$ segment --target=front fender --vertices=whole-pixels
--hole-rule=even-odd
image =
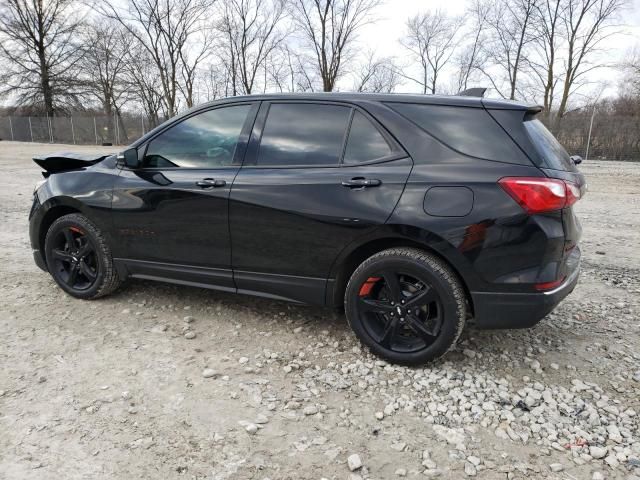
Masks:
[[[39,187],[35,193],[34,205],[30,214],[29,229],[31,243],[34,250],[39,250],[43,249],[44,237],[49,227],[56,219],[63,215],[74,212],[79,212],[88,218],[112,241],[112,227],[111,210],[113,185],[118,171],[110,168],[101,168],[95,166],[88,169],[53,174]]]

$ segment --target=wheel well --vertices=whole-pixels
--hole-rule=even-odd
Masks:
[[[73,213],[80,213],[80,210],[67,206],[57,206],[51,208],[44,216],[40,226],[39,235],[39,247],[43,258],[46,263],[45,245],[45,241],[48,230],[55,220],[65,215]]]
[[[455,267],[444,257],[436,251],[421,243],[401,238],[386,238],[375,240],[365,244],[354,250],[343,262],[336,276],[333,293],[333,302],[336,307],[342,307],[344,295],[348,281],[355,270],[366,259],[379,252],[390,248],[403,247],[414,248],[428,252],[443,261],[454,273],[458,278],[464,290],[471,315],[473,316],[474,312],[472,298],[466,283]]]

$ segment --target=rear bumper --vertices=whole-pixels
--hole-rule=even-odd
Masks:
[[[536,324],[550,312],[567,296],[572,292],[578,282],[579,272],[579,258],[564,283],[552,290],[538,293],[505,293],[471,292],[474,304],[475,322],[476,327],[482,329],[514,329],[531,327]]]

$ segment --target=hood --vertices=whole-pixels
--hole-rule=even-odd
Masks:
[[[50,174],[59,172],[87,167],[99,162],[111,155],[99,154],[60,153],[56,153],[43,156],[33,157],[33,161]]]

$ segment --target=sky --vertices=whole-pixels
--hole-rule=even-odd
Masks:
[[[378,56],[387,56],[396,57],[404,55],[399,50],[398,40],[405,31],[405,23],[408,17],[424,11],[440,9],[452,15],[460,15],[464,13],[467,4],[466,0],[388,0],[376,10],[378,20],[375,24],[365,26],[361,31],[359,37],[361,48],[375,51]],[[628,0],[628,6],[623,13],[621,20],[625,25],[620,27],[621,34],[612,38],[605,44],[607,60],[612,62],[621,60],[634,45],[640,46],[640,0]],[[605,68],[595,71],[589,79],[604,85],[603,96],[615,95],[619,86],[616,79],[620,77],[620,71],[612,68]],[[397,91],[410,92],[417,92],[419,88],[418,84],[406,82],[399,87]],[[602,85],[595,85],[582,92],[591,96],[602,89]],[[490,86],[486,84],[477,86]]]

